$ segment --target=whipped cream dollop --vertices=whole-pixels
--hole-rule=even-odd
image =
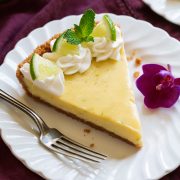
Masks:
[[[59,67],[63,70],[64,74],[69,75],[71,75],[78,72],[81,73],[85,72],[90,67],[92,58],[90,49],[82,47],[82,45],[78,45],[79,53],[78,55],[72,54],[67,54],[69,55],[59,57],[56,62]],[[51,48],[52,50],[53,45],[55,41],[56,40],[52,40],[50,43]]]
[[[107,39],[108,38],[102,37],[96,37],[94,38],[94,42],[89,42],[93,58],[94,57],[95,57],[97,62],[102,61],[109,59],[114,59],[112,60],[120,61],[121,57],[120,50],[122,48],[123,44],[123,40],[121,35],[121,31],[119,27],[115,26],[116,32],[116,41],[112,41]]]
[[[58,74],[50,76],[46,78],[41,80],[37,79],[36,80],[32,80],[30,73],[30,67],[29,63],[25,63],[21,68],[20,70],[24,77],[26,79],[32,82],[34,86],[38,86],[37,87],[46,91],[57,96],[60,96],[64,91],[64,75],[62,71],[60,70]]]
[[[63,56],[59,58],[58,58],[57,62],[56,62],[59,67],[63,70],[64,74],[69,75],[71,75],[78,72],[81,73],[85,72],[90,67],[91,63],[91,59],[92,59],[90,50],[88,48],[84,48],[80,45],[78,45],[79,47],[79,55],[74,55],[68,54],[67,56]]]

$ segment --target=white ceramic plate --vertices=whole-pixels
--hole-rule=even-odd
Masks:
[[[162,16],[171,22],[175,24],[180,25],[180,0],[143,0],[146,4],[150,6],[150,8],[158,14]]]
[[[111,137],[107,134],[91,128],[91,133],[87,134],[82,130],[88,126],[73,120],[45,105],[35,101],[27,96],[15,76],[17,65],[19,63],[32,52],[35,47],[47,40],[56,33],[61,32],[70,27],[75,23],[79,22],[80,16],[69,16],[60,20],[50,22],[41,28],[36,29],[30,33],[27,37],[19,41],[13,50],[7,54],[4,63],[0,68],[0,87],[33,109],[43,117],[50,127],[55,127],[68,136],[86,145],[95,144],[94,148],[98,151],[109,155],[109,159],[98,165],[83,162],[60,155],[53,154],[40,145],[37,137],[38,133],[33,124],[27,122],[31,122],[25,115],[11,106],[7,105],[3,100],[0,100],[0,124],[1,134],[4,141],[9,147],[14,155],[19,159],[30,169],[45,178],[63,180],[75,180],[94,179],[102,180],[107,179],[120,180],[118,179],[126,180],[157,179],[172,171],[180,165],[180,128],[180,123],[179,119],[180,113],[180,102],[177,102],[173,108],[165,110],[166,109],[149,110],[144,107],[142,95],[137,90],[132,79],[137,104],[142,124],[144,147],[139,150],[117,139]],[[128,54],[136,49],[137,56],[142,58],[144,63],[156,63],[164,65],[171,64],[174,75],[180,77],[180,43],[176,40],[172,38],[164,31],[154,27],[148,23],[125,16],[120,16],[109,14],[115,23],[120,24],[124,33],[125,47]],[[130,62],[130,68],[131,74],[138,69]],[[101,19],[103,14],[98,14],[97,20]]]

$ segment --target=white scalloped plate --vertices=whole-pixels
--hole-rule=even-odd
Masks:
[[[95,149],[100,152],[108,154],[109,158],[101,164],[97,165],[83,162],[60,155],[58,156],[46,150],[39,144],[37,136],[37,131],[33,124],[27,122],[31,122],[25,115],[0,99],[0,124],[1,134],[4,141],[9,147],[13,154],[24,163],[27,167],[41,176],[48,179],[66,179],[70,180],[75,179],[79,180],[83,179],[96,179],[100,180],[109,179],[117,180],[119,179],[126,180],[157,179],[172,171],[180,165],[180,128],[180,123],[179,119],[180,113],[180,101],[172,109],[165,109],[149,110],[144,107],[143,102],[143,98],[134,85],[134,80],[132,79],[136,100],[142,124],[144,147],[139,150],[104,133],[91,128],[91,133],[87,134],[82,130],[87,126],[68,117],[41,103],[35,101],[26,95],[16,78],[15,73],[18,64],[33,51],[36,46],[47,40],[56,33],[61,32],[70,27],[75,23],[79,22],[80,16],[69,16],[60,20],[50,22],[41,28],[36,29],[30,33],[27,37],[19,41],[13,50],[7,54],[4,63],[0,68],[0,87],[33,109],[42,116],[43,119],[52,127],[56,127],[68,136],[86,145],[95,144]],[[125,46],[127,54],[136,49],[137,56],[142,57],[144,63],[156,63],[164,65],[171,64],[175,76],[180,77],[180,43],[176,40],[172,38],[164,31],[154,27],[148,23],[125,16],[120,16],[109,14],[112,18],[114,22],[121,25],[124,34]],[[132,62],[130,66],[131,75],[137,69]],[[100,20],[103,14],[98,14],[96,20]]]
[[[143,0],[144,2],[145,3],[150,6],[151,9],[158,14],[162,16],[169,21],[175,24],[180,25],[180,1],[178,0]]]

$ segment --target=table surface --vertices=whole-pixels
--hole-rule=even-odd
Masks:
[[[179,40],[180,40],[180,26],[175,25],[169,22],[153,12],[153,11],[140,0],[98,0],[37,0],[28,0],[24,1],[20,0],[4,0],[2,3],[0,0],[0,50],[1,48],[0,57],[0,64],[2,63],[5,56],[14,46],[18,40],[26,36],[30,32],[34,29],[41,26],[50,21],[55,19],[59,19],[68,15],[77,14],[81,14],[84,10],[88,8],[92,8],[97,13],[108,12],[117,14],[122,15],[128,15],[136,18],[145,20],[151,23],[155,26],[159,27],[167,31],[170,35]],[[43,178],[35,174],[28,169],[18,160],[14,157],[8,148],[0,137],[0,180],[19,180],[23,179],[30,180],[39,180]],[[180,180],[180,167],[165,177],[161,180]]]

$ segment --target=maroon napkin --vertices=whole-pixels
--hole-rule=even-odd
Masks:
[[[172,36],[179,40],[180,40],[180,26],[177,26],[167,21],[161,17],[156,14],[140,0],[77,0],[13,0],[0,0],[0,65],[3,61],[5,56],[14,46],[18,40],[24,37],[35,28],[42,26],[46,23],[52,20],[56,19],[60,19],[65,16],[75,14],[81,14],[85,9],[89,8],[93,8],[96,13],[107,12],[123,15],[128,15],[136,18],[137,19],[142,19],[148,21],[154,25],[161,28],[165,30]],[[18,160],[12,155],[10,151],[0,137],[0,180],[24,180],[22,179],[30,180],[43,179],[29,170]],[[180,168],[163,178],[163,180],[180,180]]]

